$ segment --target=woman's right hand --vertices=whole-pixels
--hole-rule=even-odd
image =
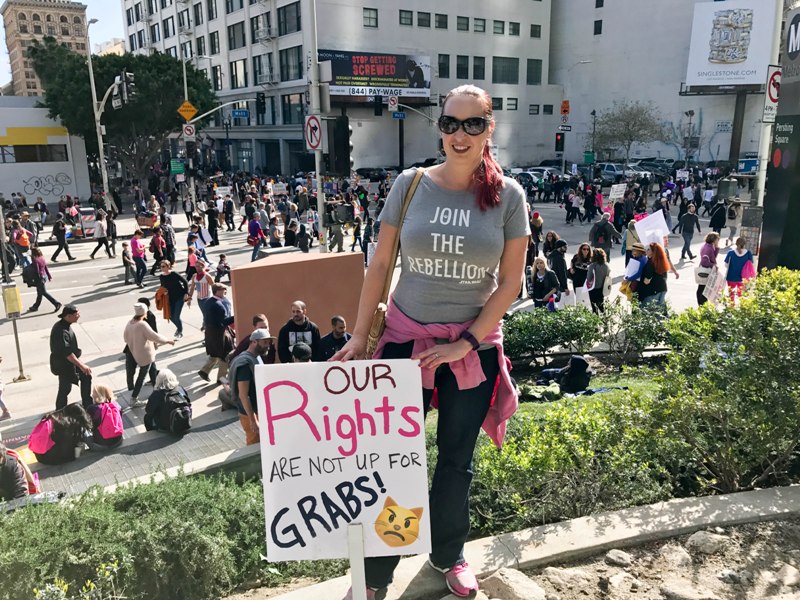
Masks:
[[[336,353],[327,362],[333,362],[338,361],[345,362],[349,360],[356,360],[365,358],[367,343],[367,339],[364,337],[353,335],[349,341]]]

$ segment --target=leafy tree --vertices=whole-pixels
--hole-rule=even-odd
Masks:
[[[626,165],[629,161],[631,147],[635,144],[645,144],[656,141],[662,141],[664,137],[661,124],[655,107],[649,103],[621,101],[613,104],[612,108],[606,110],[597,117],[595,138],[597,147],[604,148],[620,149],[625,152]]]
[[[117,155],[130,171],[142,180],[146,179],[149,166],[158,153],[170,133],[178,131],[184,120],[175,112],[183,101],[182,68],[179,60],[169,55],[157,54],[150,55],[109,55],[92,57],[98,101],[124,68],[135,75],[136,97],[119,110],[114,110],[108,100],[101,121],[106,126],[105,142],[116,147]],[[45,37],[43,43],[36,42],[27,52],[45,89],[43,106],[49,109],[50,117],[58,117],[69,131],[85,140],[88,154],[97,156],[97,147],[87,58],[75,53],[51,37]],[[201,114],[214,107],[217,101],[206,77],[188,62],[186,68],[189,99]]]

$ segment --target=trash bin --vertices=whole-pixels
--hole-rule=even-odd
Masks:
[[[717,196],[724,198],[733,198],[737,195],[738,191],[738,181],[734,178],[724,178],[719,181],[718,185]]]

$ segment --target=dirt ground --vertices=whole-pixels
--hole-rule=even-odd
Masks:
[[[720,547],[718,552],[705,554],[688,544],[689,535],[624,549],[633,561],[629,567],[609,565],[605,552],[585,561],[550,566],[567,570],[566,578],[556,570],[540,568],[524,571],[548,593],[548,600],[585,600],[589,598],[623,600],[659,600],[663,599],[686,600],[753,600],[757,599],[800,600],[800,544],[800,518],[712,529],[708,532],[725,538],[715,538]]]

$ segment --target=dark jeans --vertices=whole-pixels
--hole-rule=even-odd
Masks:
[[[604,312],[604,293],[603,289],[593,289],[589,291],[589,296],[592,309],[595,314],[599,314]]]
[[[449,568],[463,561],[463,547],[469,532],[469,495],[473,472],[473,455],[477,438],[489,407],[499,370],[497,350],[493,348],[478,352],[486,381],[474,389],[459,390],[455,377],[447,364],[437,368],[435,383],[438,390],[438,412],[437,439],[438,457],[429,495],[432,542],[431,562],[439,568]],[[393,572],[401,556],[366,558],[365,563],[367,585],[374,588],[386,587],[391,581]],[[386,344],[382,359],[410,358],[414,341],[403,344]],[[430,407],[433,390],[423,390],[423,401],[426,414]]]
[[[170,301],[170,321],[175,325],[177,329],[177,333],[182,333],[183,327],[182,322],[180,317],[184,304],[183,297],[174,301]]]
[[[684,258],[685,254],[689,256],[689,258],[693,258],[691,251],[691,244],[693,237],[693,232],[691,233],[683,233],[682,235],[684,243],[681,254],[681,258]]]
[[[126,376],[128,389],[132,391],[132,397],[138,397],[144,382],[145,377],[149,372],[151,384],[154,384],[158,372],[156,366],[155,362],[143,367],[139,367],[131,354],[126,351]],[[139,374],[134,381],[134,377],[137,367],[139,368]]]
[[[209,227],[208,230],[211,237],[211,241],[210,245],[214,245],[215,246],[219,245],[218,231],[218,227]],[[209,224],[213,223],[218,224],[218,220],[214,219],[210,219]]]
[[[101,247],[104,247],[107,254],[110,259],[111,255],[111,252],[108,241],[108,237],[97,238],[97,245],[94,250],[90,253],[90,257],[93,258],[97,252]]]
[[[80,389],[82,404],[85,408],[93,404],[93,401],[91,397],[92,381],[91,375],[86,375],[82,372],[78,370],[77,382],[74,374],[59,374],[58,377],[59,382],[56,403],[56,410],[64,408],[68,402],[68,397],[73,385],[80,384]]]
[[[67,240],[65,239],[57,239],[58,245],[57,249],[51,258],[51,261],[55,261],[57,257],[61,252],[63,250],[69,259],[73,257],[70,253]]]
[[[144,277],[147,272],[147,266],[144,257],[133,257],[134,262],[136,267],[136,273],[135,280],[137,285],[141,285],[143,281]]]
[[[53,304],[54,307],[58,306],[59,302],[51,295],[47,291],[45,285],[45,281],[40,278],[36,285],[36,290],[37,294],[36,299],[34,303],[30,308],[32,310],[36,310],[40,305],[43,297]]]
[[[696,292],[696,297],[698,305],[701,306],[709,300],[704,296],[705,285],[699,285]]]
[[[224,218],[225,216],[225,223],[227,227],[227,231],[233,231],[235,228],[234,217],[233,213],[225,213]]]

